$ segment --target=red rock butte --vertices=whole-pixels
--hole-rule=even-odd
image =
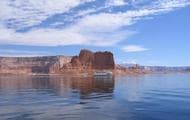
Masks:
[[[71,59],[71,62],[72,66],[78,66],[83,69],[97,69],[101,70],[108,69],[114,69],[115,65],[113,55],[111,52],[96,52],[94,53],[88,50],[81,50],[81,51],[79,55],[80,56],[76,56]]]

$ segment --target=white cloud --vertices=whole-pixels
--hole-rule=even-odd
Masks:
[[[0,10],[1,8],[0,15],[0,21],[6,22],[14,24],[16,28],[20,28],[35,25],[40,23],[44,20],[45,20],[53,15],[62,13],[66,12],[75,7],[86,2],[90,2],[94,0],[13,0],[1,0],[0,3]]]
[[[61,30],[53,29],[35,29],[25,33],[18,33],[10,29],[2,28],[0,28],[1,43],[16,44],[25,45],[44,46],[49,46],[68,45],[86,45],[103,46],[107,46],[112,45],[117,43],[123,39],[135,34],[135,32],[129,31],[130,32],[122,31],[117,31],[113,33],[108,33],[113,31],[106,30],[108,31],[100,31],[102,32],[95,30],[81,30],[86,28],[83,28],[85,27],[78,25],[80,26],[76,26],[70,27],[66,29]],[[109,36],[106,34],[109,34]]]
[[[108,0],[108,4],[107,2],[108,6],[110,5],[113,6],[121,6],[129,4],[128,3],[124,1],[126,0]]]
[[[138,45],[128,45],[123,47],[122,46],[122,50],[125,52],[139,52],[148,51],[149,49],[143,47]]]
[[[101,7],[90,8],[79,10],[74,15],[70,14],[73,13],[72,9],[77,7],[88,2],[97,1],[95,0],[32,0],[0,0],[0,44],[20,44],[25,45],[46,46],[69,45],[85,45],[106,46],[113,45],[117,44],[122,41],[127,39],[136,32],[121,28],[127,26],[129,26],[146,17],[164,13],[183,7],[190,5],[190,0],[156,0],[148,4],[137,9],[129,10],[122,12],[112,12],[104,11],[104,9],[109,9],[109,7],[117,7],[123,5],[130,5],[123,0],[107,0],[107,3],[104,7],[104,3]],[[45,28],[42,26],[30,29],[25,32],[19,32],[16,30],[38,25],[48,18],[52,17],[58,14],[62,14],[65,13],[69,14],[69,19],[71,23],[65,27],[59,28],[51,28],[50,26]],[[55,17],[54,26],[60,26],[66,22],[63,20],[56,21]],[[137,4],[136,1],[132,0],[132,4]],[[81,18],[75,19],[78,15]]]
[[[177,8],[184,7],[190,4],[190,1],[188,0],[158,0],[160,1],[156,1],[155,4],[156,5],[160,7],[161,8],[167,9],[171,9],[174,8],[172,9]]]

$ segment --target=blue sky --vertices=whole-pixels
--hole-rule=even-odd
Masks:
[[[113,52],[117,63],[138,63],[144,65],[155,65],[178,66],[190,66],[190,57],[189,53],[190,49],[189,45],[190,43],[190,0],[0,0],[0,56],[32,56],[55,55],[75,55],[79,53],[80,49],[89,49],[93,51],[108,50]]]

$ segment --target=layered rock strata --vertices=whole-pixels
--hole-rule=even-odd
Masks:
[[[95,52],[95,53],[88,50],[81,50],[79,56],[71,56],[73,57],[65,56],[57,56],[37,57],[0,57],[0,74],[62,74],[70,72],[74,73],[83,72],[89,72],[95,70],[113,70],[115,67],[114,58],[112,53],[110,52]]]

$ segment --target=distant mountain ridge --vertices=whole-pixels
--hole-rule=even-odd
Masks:
[[[138,69],[143,70],[149,72],[163,73],[164,71],[164,73],[171,72],[190,72],[190,66],[182,66],[176,67],[162,66],[144,66],[136,64],[118,64],[121,66],[127,69]]]

